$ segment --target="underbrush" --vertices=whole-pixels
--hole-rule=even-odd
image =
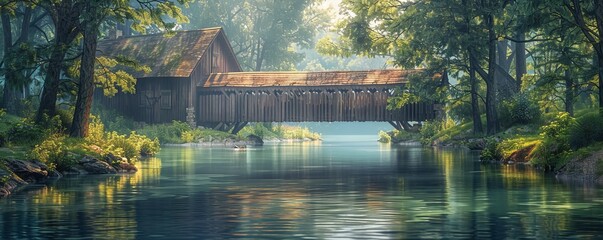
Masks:
[[[380,131],[378,135],[379,137],[378,141],[384,143],[397,143],[411,141],[418,141],[420,138],[420,134],[406,131],[393,130],[389,132],[381,131]]]
[[[244,127],[237,135],[241,137],[246,138],[251,135],[257,136],[263,139],[302,139],[317,140],[321,140],[321,135],[318,133],[312,132],[309,128],[305,127],[295,126],[290,126],[279,124],[254,123]]]
[[[58,114],[51,118],[47,118],[42,125],[34,124],[32,120],[9,115],[4,113],[0,113],[0,151],[3,158],[30,159],[35,159],[47,164],[51,169],[66,170],[75,165],[79,159],[85,156],[91,156],[104,159],[110,158],[115,159],[125,157],[128,162],[132,163],[140,156],[147,156],[156,154],[159,150],[159,143],[158,139],[152,140],[145,136],[132,132],[128,134],[121,134],[114,131],[106,131],[103,123],[96,117],[91,117],[88,135],[85,139],[68,137],[67,132],[71,116],[63,114]]]

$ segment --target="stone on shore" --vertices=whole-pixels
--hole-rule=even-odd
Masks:
[[[252,134],[247,137],[247,138],[250,143],[250,145],[255,146],[261,146],[264,144],[263,139],[258,136]]]
[[[113,174],[117,173],[117,170],[109,164],[108,163],[89,156],[84,156],[79,162],[79,167],[87,173],[92,174]]]

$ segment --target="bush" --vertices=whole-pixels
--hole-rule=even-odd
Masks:
[[[32,151],[32,157],[45,163],[49,166],[50,169],[64,170],[74,165],[76,160],[74,157],[69,155],[69,149],[65,142],[65,136],[58,134],[53,134],[46,138],[41,143],[36,145]]]
[[[484,147],[480,154],[480,159],[486,161],[499,161],[503,159],[503,154],[500,148],[499,147],[499,143],[496,139],[492,138],[487,138]]]
[[[420,132],[420,139],[422,144],[425,145],[430,145],[432,141],[432,138],[442,130],[441,123],[442,122],[436,121],[426,121],[421,128],[419,134]]]
[[[22,145],[27,145],[32,146],[42,141],[44,137],[44,130],[40,126],[29,123],[25,121],[21,121],[8,130],[7,135],[7,141],[13,144]]]
[[[534,156],[532,162],[534,164],[542,167],[548,170],[553,170],[559,167],[566,161],[564,155],[568,154],[571,149],[570,146],[570,133],[576,124],[576,120],[567,113],[565,112],[560,112],[549,124],[541,127],[541,132],[540,134],[543,138],[542,142],[538,145],[534,151]]]
[[[603,141],[603,118],[597,111],[592,113],[588,113],[577,119],[575,124],[570,126],[569,135],[569,144],[572,149],[576,149],[588,146],[594,143],[594,142]]]
[[[379,137],[378,141],[382,143],[390,143],[392,139],[392,138],[389,133],[388,133],[384,131],[380,131],[379,133]]]
[[[172,124],[168,124],[148,125],[142,128],[137,130],[137,133],[141,134],[153,139],[157,138],[161,143],[183,143],[182,134],[187,131],[192,131],[191,127],[187,124],[182,122],[177,121],[173,121]]]
[[[539,106],[535,102],[531,101],[527,95],[523,94],[519,94],[507,101],[504,101],[500,109],[500,114],[501,122],[505,128],[518,124],[526,124],[535,123],[539,121],[541,116],[541,112]]]

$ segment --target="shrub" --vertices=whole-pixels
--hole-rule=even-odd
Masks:
[[[162,143],[183,143],[182,138],[182,134],[187,131],[191,131],[192,130],[188,124],[181,122],[177,121],[173,121],[172,124],[168,124],[148,125],[142,128],[137,130],[137,133],[141,134],[153,139],[156,138]]]
[[[35,146],[31,153],[33,158],[41,161],[45,163],[52,169],[63,170],[68,168],[74,165],[76,160],[74,157],[69,155],[69,149],[65,142],[65,137],[60,134],[54,134],[49,136],[40,143]]]
[[[569,144],[572,149],[576,149],[590,145],[595,142],[599,141],[603,141],[603,117],[598,113],[594,112],[592,113],[588,113],[577,119],[575,124],[570,126],[569,135]]]
[[[541,116],[541,112],[539,106],[535,102],[531,101],[527,95],[523,94],[519,94],[509,100],[504,101],[500,109],[500,114],[501,122],[505,127],[509,127],[518,124],[524,124],[535,123],[539,121]]]
[[[74,109],[67,110],[63,109],[58,109],[57,111],[57,115],[58,119],[54,119],[56,129],[60,129],[61,131],[65,129],[69,129],[71,127],[73,120],[73,113]]]
[[[441,131],[441,122],[437,121],[425,121],[419,132],[420,134],[420,139],[422,144],[425,145],[430,145],[432,141],[432,138]]]
[[[188,131],[184,131],[181,135],[181,138],[182,142],[186,143],[190,143],[195,141],[195,135],[194,131],[192,131],[186,130]]]
[[[565,112],[560,112],[550,123],[541,127],[541,132],[540,134],[543,138],[542,142],[535,148],[532,163],[538,166],[540,166],[548,170],[553,170],[562,165],[565,161],[565,156],[571,150],[569,141],[570,137],[569,136],[571,131],[576,124],[576,120],[567,113]]]
[[[25,121],[21,121],[8,130],[7,134],[6,134],[8,142],[19,145],[34,145],[41,142],[44,137],[44,130],[40,126],[29,123]]]
[[[390,143],[392,139],[390,135],[388,135],[390,134],[384,131],[380,131],[379,133],[379,137],[378,141],[384,143]]]
[[[98,117],[93,116],[92,115],[89,123],[88,134],[85,139],[87,141],[91,144],[93,144],[99,146],[103,145],[105,143],[104,138],[104,125]]]
[[[499,143],[496,139],[492,138],[487,138],[484,147],[480,154],[480,158],[481,160],[490,161],[498,161],[503,159],[503,154],[500,148],[499,147]]]

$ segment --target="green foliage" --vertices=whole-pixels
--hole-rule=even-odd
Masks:
[[[531,162],[531,163],[544,169],[550,171],[557,169],[561,166],[566,163],[568,159],[566,156],[572,152],[570,150],[565,143],[561,142],[557,142],[550,138],[545,138],[542,142],[534,151],[534,157]]]
[[[481,152],[480,155],[480,159],[486,161],[499,161],[503,159],[503,154],[501,150],[498,146],[499,145],[499,141],[497,139],[493,138],[487,138],[486,141],[484,148]]]
[[[277,138],[276,134],[272,131],[273,130],[268,128],[262,123],[253,123],[244,127],[238,134],[238,135],[246,137],[247,136],[251,135],[255,135],[263,139],[273,138]]]
[[[188,124],[181,122],[177,121],[173,121],[172,124],[165,124],[147,125],[140,129],[137,129],[137,133],[144,135],[152,139],[158,139],[160,143],[184,143],[182,138],[182,134],[187,131],[191,131],[192,130]]]
[[[570,153],[569,135],[571,130],[576,123],[575,119],[565,112],[560,112],[549,124],[541,127],[541,132],[540,134],[543,138],[542,142],[538,145],[534,151],[534,156],[531,162],[548,170],[553,170],[564,164],[567,160],[566,156]]]
[[[293,70],[296,64],[303,58],[303,54],[296,52],[296,48],[310,48],[315,34],[319,29],[325,29],[324,24],[329,22],[324,13],[315,8],[321,2],[317,0],[306,0],[290,1],[285,4],[279,1],[231,0],[216,1],[212,0],[202,0],[192,4],[189,8],[184,10],[191,20],[190,24],[183,26],[187,29],[197,29],[207,27],[223,26],[241,65],[244,70]]]
[[[33,149],[31,154],[32,158],[39,160],[45,163],[52,169],[63,170],[67,169],[75,164],[76,159],[70,153],[70,146],[65,143],[66,137],[61,134],[53,134],[45,138],[41,143],[36,145]]]
[[[128,134],[130,135],[123,134],[113,131],[105,133],[104,125],[99,118],[92,117],[89,126],[89,133],[85,140],[90,144],[95,145],[101,148],[103,152],[101,154],[111,154],[125,157],[130,161],[137,159],[139,155],[146,156],[155,155],[159,150],[159,140],[155,137],[152,141],[149,137],[138,134],[133,131]]]
[[[420,140],[423,145],[431,145],[434,140],[442,141],[450,139],[452,135],[450,131],[445,130],[452,129],[456,124],[449,118],[445,119],[447,120],[441,121],[428,121],[424,122],[419,132],[420,136]]]
[[[535,123],[540,120],[541,114],[539,106],[528,98],[528,96],[524,94],[518,94],[511,99],[503,102],[503,103],[500,109],[500,120],[503,127],[507,128],[514,125],[521,124],[526,124]]]
[[[247,126],[242,129],[238,134],[238,136],[245,138],[250,135],[255,135],[263,139],[301,139],[320,140],[322,135],[311,131],[309,128],[296,126],[288,126],[279,124],[275,125],[259,123],[255,123]]]
[[[576,123],[576,119],[571,116],[566,112],[559,112],[555,118],[548,124],[541,127],[541,134],[546,138],[550,138],[556,141],[562,140],[566,139],[568,134],[570,130]]]
[[[421,141],[422,145],[430,145],[432,141],[432,139],[441,129],[441,125],[439,122],[435,121],[426,121],[423,125],[420,131]]]
[[[576,149],[588,146],[596,142],[603,141],[603,118],[600,114],[596,112],[591,112],[593,113],[588,113],[582,116],[577,119],[576,124],[570,125],[569,136],[569,144],[572,149]]]
[[[380,131],[378,135],[379,135],[379,137],[378,141],[382,143],[390,143],[392,140],[392,138],[389,133],[388,133],[384,131]]]
[[[321,140],[321,135],[318,133],[312,132],[309,128],[303,127],[290,126],[280,125],[275,128],[271,128],[273,129],[273,133],[279,138],[286,139],[309,139],[314,141],[317,140]]]
[[[45,130],[41,126],[33,124],[27,121],[23,120],[17,123],[8,130],[6,134],[7,138],[5,139],[12,144],[17,145],[27,145],[32,146],[40,142],[44,138],[44,134]]]

